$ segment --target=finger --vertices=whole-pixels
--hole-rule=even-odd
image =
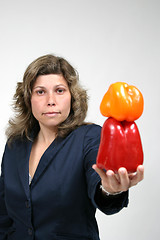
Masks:
[[[106,175],[105,171],[99,168],[98,168],[96,164],[95,163],[92,167],[99,175],[101,178],[102,179],[103,179],[107,176]]]
[[[121,187],[119,182],[117,178],[115,173],[111,170],[108,170],[106,173],[108,181],[108,184],[112,192],[117,192],[121,191],[120,187]]]
[[[138,172],[133,172],[135,173],[129,173],[128,175],[130,180],[132,180],[135,176],[137,173]]]
[[[118,172],[120,180],[121,187],[121,191],[127,191],[130,186],[130,181],[127,170],[125,168],[121,167],[122,168],[119,168]]]
[[[141,165],[140,164],[137,168],[137,174],[136,172],[135,176],[132,177],[131,182],[131,186],[134,186],[138,183],[143,180],[144,176],[144,167]]]
[[[144,166],[143,165],[139,165],[137,168],[137,172],[139,176],[139,181],[142,181],[144,178]]]

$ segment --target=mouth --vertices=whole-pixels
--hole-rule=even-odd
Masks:
[[[56,116],[60,114],[60,112],[46,112],[41,115],[44,115],[48,117],[52,117]]]

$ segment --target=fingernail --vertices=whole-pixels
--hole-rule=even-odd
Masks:
[[[107,173],[108,176],[112,176],[113,174],[114,173],[110,170],[108,170]]]
[[[126,169],[124,168],[120,168],[119,171],[121,174],[125,174],[126,173]]]

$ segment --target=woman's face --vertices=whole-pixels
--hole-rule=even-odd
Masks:
[[[66,120],[70,112],[71,104],[71,96],[68,85],[66,81],[62,75],[52,74],[48,74],[50,75],[42,75],[38,76],[34,84],[32,92],[31,101],[32,112],[34,116],[37,120],[39,122],[40,128],[45,127],[52,129],[56,131],[59,124]]]

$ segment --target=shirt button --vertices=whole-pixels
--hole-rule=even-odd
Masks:
[[[33,229],[32,228],[28,228],[28,234],[31,236],[33,233]]]
[[[26,208],[30,208],[30,203],[31,202],[27,201],[25,203]]]

